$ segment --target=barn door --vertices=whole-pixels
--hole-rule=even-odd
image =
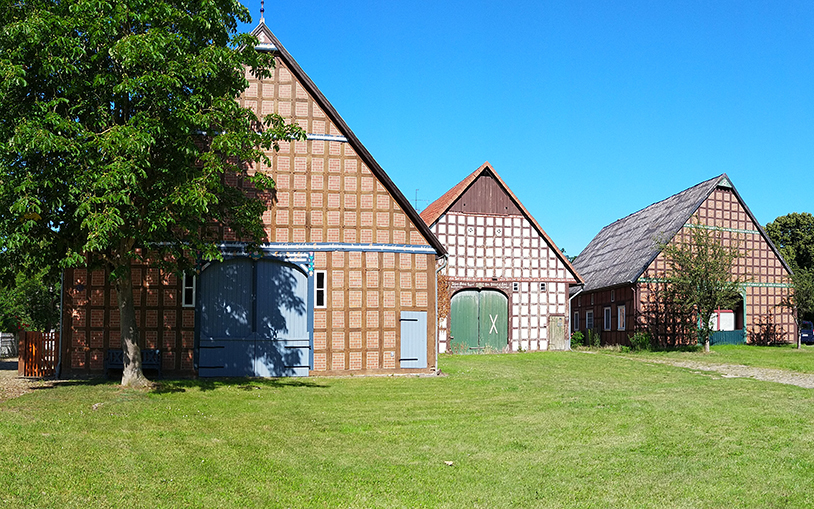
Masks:
[[[568,346],[565,339],[565,323],[564,316],[551,315],[553,316],[549,316],[548,333],[549,345],[549,350],[567,350]]]
[[[308,376],[310,347],[307,318],[307,277],[293,265],[271,260],[254,261],[241,258],[213,264],[201,274],[199,306],[200,326],[198,372],[200,377],[223,376]]]
[[[427,368],[427,312],[405,312],[401,313],[400,324],[401,322],[400,333],[401,346],[400,365],[401,368]]]
[[[483,289],[485,290],[466,290],[456,293],[453,297],[451,303],[451,348],[454,353],[484,352],[502,352],[508,343],[508,298],[497,290]]]
[[[259,260],[256,265],[257,275],[257,312],[256,337],[254,366],[255,376],[268,377],[291,376],[307,376],[309,368],[310,340],[308,329],[306,305],[308,283],[305,274],[290,265],[268,260]]]
[[[479,350],[479,326],[478,322],[479,310],[479,292],[476,290],[464,290],[453,295],[451,302],[450,310],[451,328],[450,333],[451,337],[450,341],[451,347],[453,353],[468,353]]]
[[[221,263],[213,264],[201,274],[199,301],[200,324],[198,372],[200,377],[221,376],[254,376],[253,360],[255,339],[253,330],[254,316],[253,287],[254,277],[252,259],[233,259]]]
[[[482,349],[487,352],[502,352],[508,343],[508,312],[507,297],[500,292],[493,290],[482,290],[479,294],[480,298],[479,317],[479,343]]]

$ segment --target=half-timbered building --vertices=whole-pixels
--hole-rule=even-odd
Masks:
[[[279,152],[268,152],[272,165],[253,168],[271,175],[276,183],[276,200],[263,214],[268,240],[259,253],[247,253],[232,231],[222,231],[223,261],[201,265],[199,274],[179,276],[148,265],[134,265],[132,273],[140,347],[157,353],[163,375],[234,376],[278,376],[323,374],[431,372],[436,367],[435,314],[436,292],[436,261],[445,251],[411,205],[318,88],[262,21],[254,32],[260,42],[258,49],[277,56],[272,78],[258,79],[247,70],[248,87],[238,101],[261,116],[278,112],[286,121],[298,123],[308,134],[307,140],[283,143]],[[64,375],[101,374],[112,353],[121,348],[117,299],[105,272],[76,269],[65,272],[61,365]],[[226,183],[242,186],[238,180]]]
[[[442,271],[442,290],[439,294],[439,307],[443,314],[438,323],[440,352],[468,352],[567,349],[569,286],[581,283],[581,279],[568,260],[492,167],[488,161],[421,212],[421,216],[448,251],[448,261]]]
[[[740,250],[743,255],[734,262],[733,273],[743,281],[740,301],[733,309],[719,310],[712,319],[718,341],[742,342],[769,320],[780,329],[779,338],[791,342],[796,336],[795,320],[790,310],[780,304],[789,292],[791,270],[732,184],[727,175],[723,174],[699,184],[621,219],[603,228],[574,261],[574,265],[585,280],[584,290],[572,300],[572,330],[586,331],[593,330],[600,335],[602,344],[626,344],[636,329],[652,331],[656,334],[670,335],[669,319],[659,310],[659,287],[670,268],[660,246],[689,241],[691,228],[711,229],[721,241]],[[667,329],[653,321],[662,320]]]

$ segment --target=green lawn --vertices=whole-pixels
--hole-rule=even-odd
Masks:
[[[441,357],[444,377],[322,378],[224,382],[189,381],[167,382],[160,393],[123,391],[114,384],[81,383],[38,391],[0,404],[0,507],[704,507],[814,507],[814,433],[814,391],[748,379],[725,379],[694,374],[687,370],[611,356],[569,352]]]
[[[798,350],[795,345],[788,345],[767,347],[746,345],[722,345],[711,347],[711,353],[705,354],[699,346],[698,351],[677,351],[624,353],[624,355],[636,355],[650,358],[702,362],[713,364],[739,364],[756,367],[781,369],[807,373],[814,373],[814,346],[803,346]],[[608,353],[619,353],[612,350],[604,350]]]

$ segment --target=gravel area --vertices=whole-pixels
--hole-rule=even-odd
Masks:
[[[9,399],[18,397],[38,388],[49,387],[54,386],[54,381],[29,378],[18,376],[18,358],[5,358],[0,360],[0,402]]]
[[[777,369],[752,367],[743,365],[729,364],[720,364],[662,359],[648,359],[624,357],[631,360],[669,365],[706,373],[716,373],[725,378],[752,378],[757,380],[773,382],[807,388],[814,388],[814,374],[809,374]]]

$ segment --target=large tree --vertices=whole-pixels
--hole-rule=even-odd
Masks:
[[[142,374],[130,270],[132,261],[152,251],[151,261],[176,270],[192,258],[216,259],[221,256],[214,238],[204,234],[208,224],[231,228],[239,239],[257,243],[267,240],[260,216],[269,204],[274,181],[253,168],[280,139],[301,139],[304,133],[275,114],[259,122],[253,112],[240,106],[235,98],[248,86],[245,68],[262,77],[273,67],[273,56],[255,50],[256,38],[236,32],[238,21],[250,22],[249,12],[236,0],[0,0],[0,262],[31,271],[45,265],[106,267],[117,293],[125,367],[121,384],[132,387],[149,384]]]
[[[807,213],[798,213],[794,212],[777,218],[766,225],[766,232],[779,250],[786,262],[790,264],[793,270],[798,268],[807,269],[814,269],[814,215]]]
[[[795,213],[779,217],[766,225],[766,232],[780,251],[782,256],[791,267],[793,272],[792,277],[793,288],[783,304],[792,309],[798,321],[814,319],[814,215],[807,213]],[[798,334],[797,345],[800,349],[800,338]]]
[[[59,323],[60,303],[60,289],[59,278],[46,268],[34,274],[18,273],[9,281],[0,280],[0,331],[11,332],[17,332],[24,329],[28,330],[49,331],[57,327]]]
[[[713,332],[709,319],[717,309],[727,309],[738,302],[743,281],[734,271],[735,261],[743,256],[737,245],[726,244],[721,232],[694,223],[690,228],[686,239],[677,238],[663,246],[663,252],[668,268],[666,276],[667,297],[673,306],[690,318],[690,323],[696,324],[699,340],[703,342],[705,352],[709,352],[710,338]]]

